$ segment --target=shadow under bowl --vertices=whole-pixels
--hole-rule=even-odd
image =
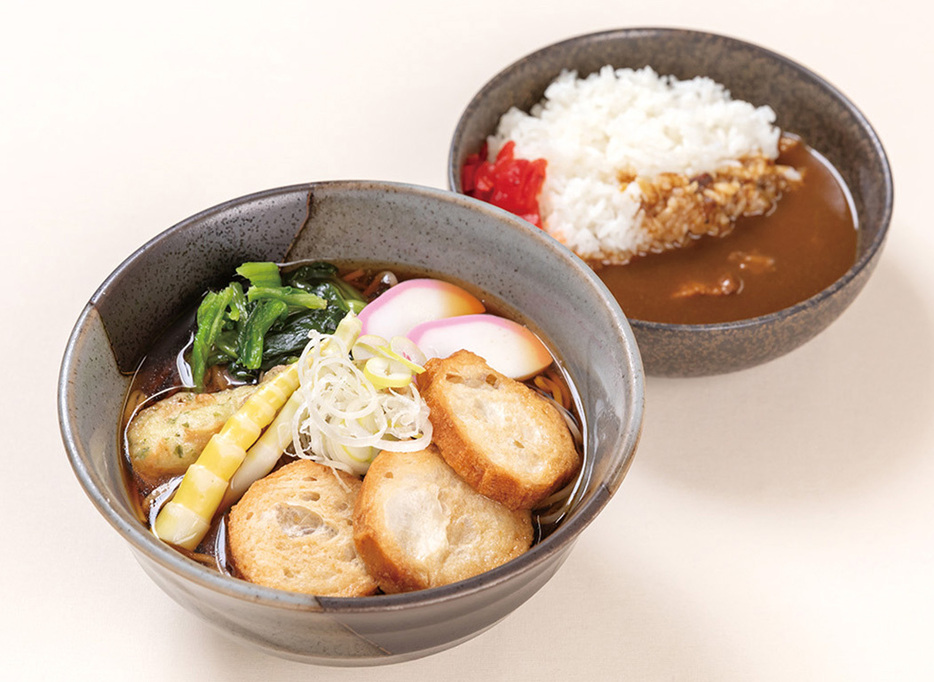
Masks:
[[[76,476],[97,509],[122,536],[145,571],[170,597],[224,633],[277,655],[306,662],[333,665],[373,665],[417,658],[451,647],[489,628],[534,594],[562,564],[580,532],[593,520],[618,488],[632,460],[641,429],[643,406],[643,376],[638,350],[622,311],[591,271],[550,237],[528,231],[521,221],[479,201],[438,190],[398,184],[369,182],[328,182],[270,190],[228,202],[187,219],[151,240],[128,258],[101,285],[81,314],[66,347],[59,380],[59,416],[64,443]],[[156,539],[139,518],[126,486],[119,423],[133,371],[156,337],[185,310],[191,310],[210,285],[224,284],[242,261],[293,261],[306,259],[391,263],[411,271],[442,276],[494,297],[537,331],[556,353],[578,391],[585,424],[585,463],[579,495],[568,518],[550,535],[516,560],[468,580],[419,592],[358,598],[325,598],[280,591],[224,576],[182,555]],[[540,272],[557,273],[545,280]]]
[[[759,106],[770,105],[777,115],[776,126],[797,135],[831,162],[851,189],[859,230],[856,262],[841,278],[819,293],[795,305],[770,314],[733,322],[710,324],[672,324],[630,319],[647,374],[665,376],[698,376],[730,372],[758,365],[790,352],[822,331],[846,309],[863,287],[878,262],[890,222],[894,198],[892,175],[881,141],[862,113],[839,91],[812,71],[777,53],[737,39],[704,32],[665,28],[630,28],[583,35],[545,47],[517,61],[490,80],[470,101],[456,127],[449,152],[448,179],[451,190],[461,191],[461,170],[468,155],[478,152],[486,138],[494,132],[501,116],[513,106],[526,112],[543,97],[546,87],[565,69],[576,70],[581,78],[608,64],[618,68],[651,66],[657,73],[687,79],[704,75],[726,86],[734,97]]]

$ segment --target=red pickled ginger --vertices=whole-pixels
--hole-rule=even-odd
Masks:
[[[479,153],[468,156],[462,169],[462,190],[467,195],[487,202],[504,209],[532,223],[538,227],[542,227],[538,198],[544,181],[547,163],[545,159],[530,160],[514,157],[515,141],[509,141],[501,148],[494,162],[487,161],[487,146],[485,142]]]

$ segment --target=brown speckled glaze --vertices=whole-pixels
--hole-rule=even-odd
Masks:
[[[440,651],[481,633],[530,598],[560,567],[578,536],[617,490],[630,464],[642,429],[643,375],[635,340],[619,307],[591,271],[550,237],[527,230],[522,221],[494,207],[449,192],[406,185],[369,182],[332,182],[281,188],[238,199],[198,214],[154,238],[120,265],[92,297],[78,321],[65,351],[59,382],[59,414],[64,442],[77,477],[97,509],[123,536],[146,573],[176,601],[223,632],[282,657],[330,665],[370,665],[407,660]],[[242,260],[294,260],[303,258],[379,260],[446,276],[493,295],[518,312],[556,349],[579,391],[586,420],[587,462],[583,492],[570,517],[552,535],[521,557],[488,573],[445,587],[407,594],[356,598],[320,598],[278,591],[222,576],[190,560],[156,540],[137,519],[120,472],[118,421],[131,372],[156,334],[211,284],[224,283]]]
[[[460,170],[468,154],[477,152],[486,136],[494,131],[500,116],[513,106],[526,110],[542,98],[545,88],[564,69],[575,69],[582,77],[608,64],[618,67],[640,68],[647,65],[682,79],[705,75],[725,85],[734,97],[774,108],[780,128],[799,135],[832,162],[852,191],[860,232],[857,262],[839,281],[806,301],[770,315],[732,323],[697,325],[672,325],[630,319],[648,375],[695,376],[722,373],[750,367],[784,355],[816,335],[840,315],[861,290],[879,259],[894,205],[891,170],[880,141],[867,120],[843,94],[806,68],[769,50],[725,36],[677,29],[637,28],[585,35],[543,48],[508,67],[482,88],[468,105],[456,127],[449,153],[449,186],[460,192]]]

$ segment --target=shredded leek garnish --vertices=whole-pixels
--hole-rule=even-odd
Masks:
[[[297,455],[361,476],[380,450],[411,451],[422,449],[431,443],[432,432],[428,408],[411,379],[412,370],[400,362],[393,369],[405,368],[408,378],[405,382],[394,380],[388,383],[369,379],[375,370],[366,368],[373,357],[363,358],[361,353],[356,353],[359,359],[352,358],[351,354],[361,326],[354,314],[348,313],[332,336],[313,331],[298,363],[300,387],[303,403],[293,419],[293,446]],[[374,356],[383,360],[380,353]]]

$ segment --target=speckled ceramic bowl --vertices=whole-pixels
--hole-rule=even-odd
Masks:
[[[579,533],[593,520],[619,486],[631,462],[642,424],[643,378],[639,354],[628,324],[614,300],[590,270],[549,237],[527,230],[523,222],[487,204],[447,192],[397,184],[357,182],[335,182],[290,187],[256,194],[207,210],[167,230],[134,253],[105,280],[82,313],[65,350],[59,385],[59,412],[63,438],[75,473],[93,503],[127,542],[144,570],[175,600],[222,631],[284,657],[332,665],[368,665],[412,659],[448,648],[487,629],[532,596],[562,564]],[[138,520],[123,482],[118,423],[131,374],[157,334],[211,285],[226,281],[239,263],[250,260],[292,261],[309,258],[395,263],[469,284],[496,297],[539,332],[557,352],[579,392],[586,423],[584,485],[571,515],[555,532],[518,559],[485,574],[449,586],[407,594],[354,598],[319,598],[274,590],[229,578],[204,567],[160,543]]]
[[[830,160],[840,172],[852,192],[860,229],[857,261],[844,276],[822,292],[798,304],[772,314],[729,323],[678,325],[630,319],[648,375],[692,376],[722,373],[750,367],[784,355],[816,335],[841,314],[866,283],[878,260],[890,220],[893,203],[892,175],[882,145],[867,120],[843,94],[806,68],[764,48],[727,37],[707,33],[673,29],[639,28],[604,32],[576,37],[544,48],[516,62],[490,80],[471,101],[457,124],[449,153],[449,184],[454,191],[461,191],[460,171],[467,156],[478,151],[485,138],[495,130],[500,116],[513,106],[526,111],[542,98],[546,86],[564,69],[575,69],[581,77],[610,64],[618,68],[652,66],[657,72],[687,79],[704,74],[725,85],[734,97],[760,105],[769,105],[777,112],[777,126],[799,135]]]

